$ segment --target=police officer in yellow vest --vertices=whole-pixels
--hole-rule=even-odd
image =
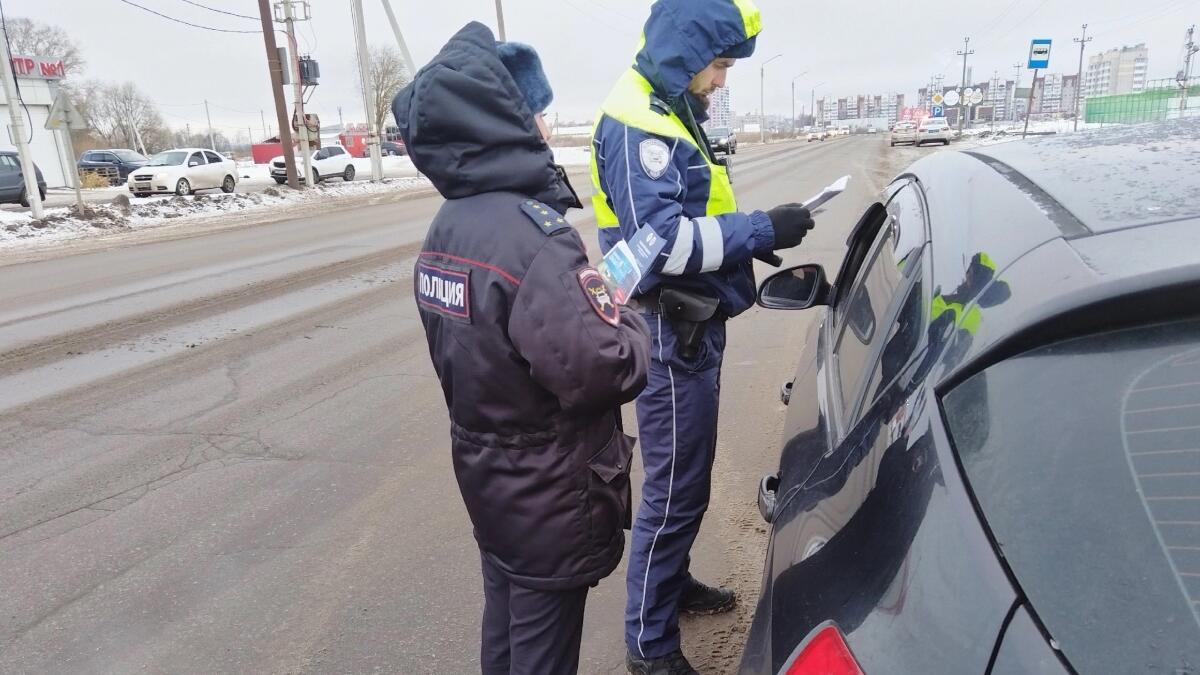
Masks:
[[[716,438],[720,370],[725,343],[725,321],[748,309],[756,299],[752,259],[798,245],[813,223],[807,209],[792,203],[768,211],[738,212],[726,168],[714,159],[702,128],[711,92],[725,84],[726,71],[739,59],[752,55],[762,19],[752,0],[660,0],[652,6],[635,64],[622,76],[603,105],[594,130],[592,163],[593,203],[604,252],[624,239],[650,255],[634,297],[650,327],[652,360],[647,387],[636,403],[645,477],[639,511],[633,527],[627,581],[626,637],[628,669],[636,674],[695,673],[680,650],[678,612],[713,613],[730,610],[737,602],[731,590],[710,587],[694,579],[689,571],[689,552],[708,504]]]

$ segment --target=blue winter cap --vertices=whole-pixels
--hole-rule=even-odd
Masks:
[[[553,93],[537,53],[531,45],[515,42],[499,42],[496,47],[499,57],[522,93],[530,109],[537,115],[548,108],[553,99]]]

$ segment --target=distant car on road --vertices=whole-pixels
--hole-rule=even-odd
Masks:
[[[346,182],[353,181],[356,173],[352,156],[340,145],[330,145],[317,150],[311,155],[314,184],[321,182],[327,178],[334,177],[342,178]],[[270,174],[279,185],[287,182],[286,164],[283,155],[274,158],[271,163]],[[298,154],[295,158],[296,165],[299,171],[303,172],[303,158]],[[305,178],[301,176],[299,180],[305,183]]]
[[[135,151],[127,149],[103,149],[84,152],[76,165],[81,174],[89,171],[110,177],[113,185],[118,185],[126,180],[131,172],[143,166],[149,161],[147,157]]]
[[[718,152],[725,152],[727,155],[736,154],[737,148],[737,140],[735,132],[732,129],[724,127],[718,127],[712,129],[707,132],[710,148],[714,154]]]
[[[869,126],[867,129],[867,133],[870,134],[874,134],[878,132],[877,128],[873,126]]]
[[[915,144],[917,140],[917,125],[913,122],[904,122],[902,121],[895,124],[891,131],[889,140],[892,147],[902,143],[906,143]]]
[[[828,133],[823,130],[816,130],[808,133],[807,137],[806,142],[820,141],[824,141],[828,137]]]
[[[992,675],[1193,672],[1200,661],[1200,300],[1200,174],[1199,118],[1002,144],[925,157],[904,171],[862,215],[849,236],[845,257],[831,282],[818,264],[795,267],[765,279],[758,293],[764,307],[813,311],[806,338],[779,326],[783,342],[803,344],[797,369],[780,394],[788,407],[778,471],[760,481],[759,510],[771,526],[761,592],[740,670],[741,675],[935,673]]]
[[[129,191],[137,197],[145,197],[154,194],[165,194],[188,195],[200,190],[219,189],[229,194],[236,189],[238,173],[236,163],[212,150],[197,148],[182,148],[164,151],[155,155],[142,167],[129,175],[127,183]]]
[[[915,142],[915,146],[920,146],[926,143],[939,142],[945,145],[949,145],[952,133],[951,129],[945,118],[941,117],[935,117],[923,120],[918,127]]]
[[[380,145],[381,156],[385,157],[390,156],[407,156],[407,150],[402,142],[382,141]],[[370,149],[369,145],[362,150],[361,158],[370,158]]]
[[[24,178],[18,154],[13,151],[0,151],[0,203],[17,203],[28,208],[29,203],[24,182]],[[40,197],[44,200],[46,192],[46,183],[40,170],[35,163],[34,168]]]

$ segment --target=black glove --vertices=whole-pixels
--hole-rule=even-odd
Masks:
[[[792,248],[800,244],[807,232],[813,228],[815,223],[808,209],[799,204],[791,203],[778,206],[767,212],[774,230],[775,242],[772,250],[780,250]]]

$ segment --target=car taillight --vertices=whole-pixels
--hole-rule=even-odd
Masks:
[[[817,629],[806,641],[804,646],[785,670],[786,675],[864,675],[838,629],[833,625],[826,625]]]

